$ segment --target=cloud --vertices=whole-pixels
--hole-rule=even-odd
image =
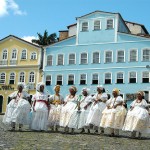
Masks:
[[[32,43],[32,39],[38,39],[38,37],[32,36],[25,36],[21,38],[27,41]]]
[[[1,0],[0,4],[1,2],[0,7],[0,17],[7,15],[8,15],[10,10],[12,10],[15,16],[16,15],[24,15],[28,14],[24,11],[20,10],[19,5],[13,0]]]

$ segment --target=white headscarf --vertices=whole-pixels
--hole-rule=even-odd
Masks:
[[[86,91],[89,96],[90,94],[90,89],[88,88],[83,88],[82,91]]]
[[[104,89],[103,85],[99,85],[96,87],[102,90]]]
[[[22,89],[23,89],[25,85],[24,83],[20,82],[18,82],[18,87],[20,87],[21,85]]]
[[[36,90],[39,91],[40,91],[40,86],[42,85],[46,86],[45,85],[43,82],[39,82],[38,84],[37,82]]]

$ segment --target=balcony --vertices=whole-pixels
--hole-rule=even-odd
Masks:
[[[34,90],[35,88],[35,84],[33,83],[28,83],[26,86],[27,89],[30,90]]]
[[[10,65],[16,65],[17,64],[17,60],[10,60]]]
[[[0,62],[0,66],[4,65],[8,65],[8,61],[6,60],[1,60]]]

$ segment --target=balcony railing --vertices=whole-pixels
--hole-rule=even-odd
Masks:
[[[10,60],[10,65],[16,65],[17,64],[17,60]]]
[[[1,60],[0,63],[1,67],[3,65],[7,65],[8,63],[8,61],[6,60]]]

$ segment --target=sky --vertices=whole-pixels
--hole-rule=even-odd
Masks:
[[[1,39],[11,34],[27,40],[31,40],[33,38],[37,38],[37,32],[43,34],[46,29],[49,34],[56,33],[58,37],[59,35],[58,31],[62,30],[66,30],[68,25],[76,23],[76,18],[97,10],[102,11],[117,13],[119,12],[122,16],[124,20],[139,23],[144,25],[150,33],[150,10],[149,8],[150,4],[150,0],[0,0],[0,39]]]

